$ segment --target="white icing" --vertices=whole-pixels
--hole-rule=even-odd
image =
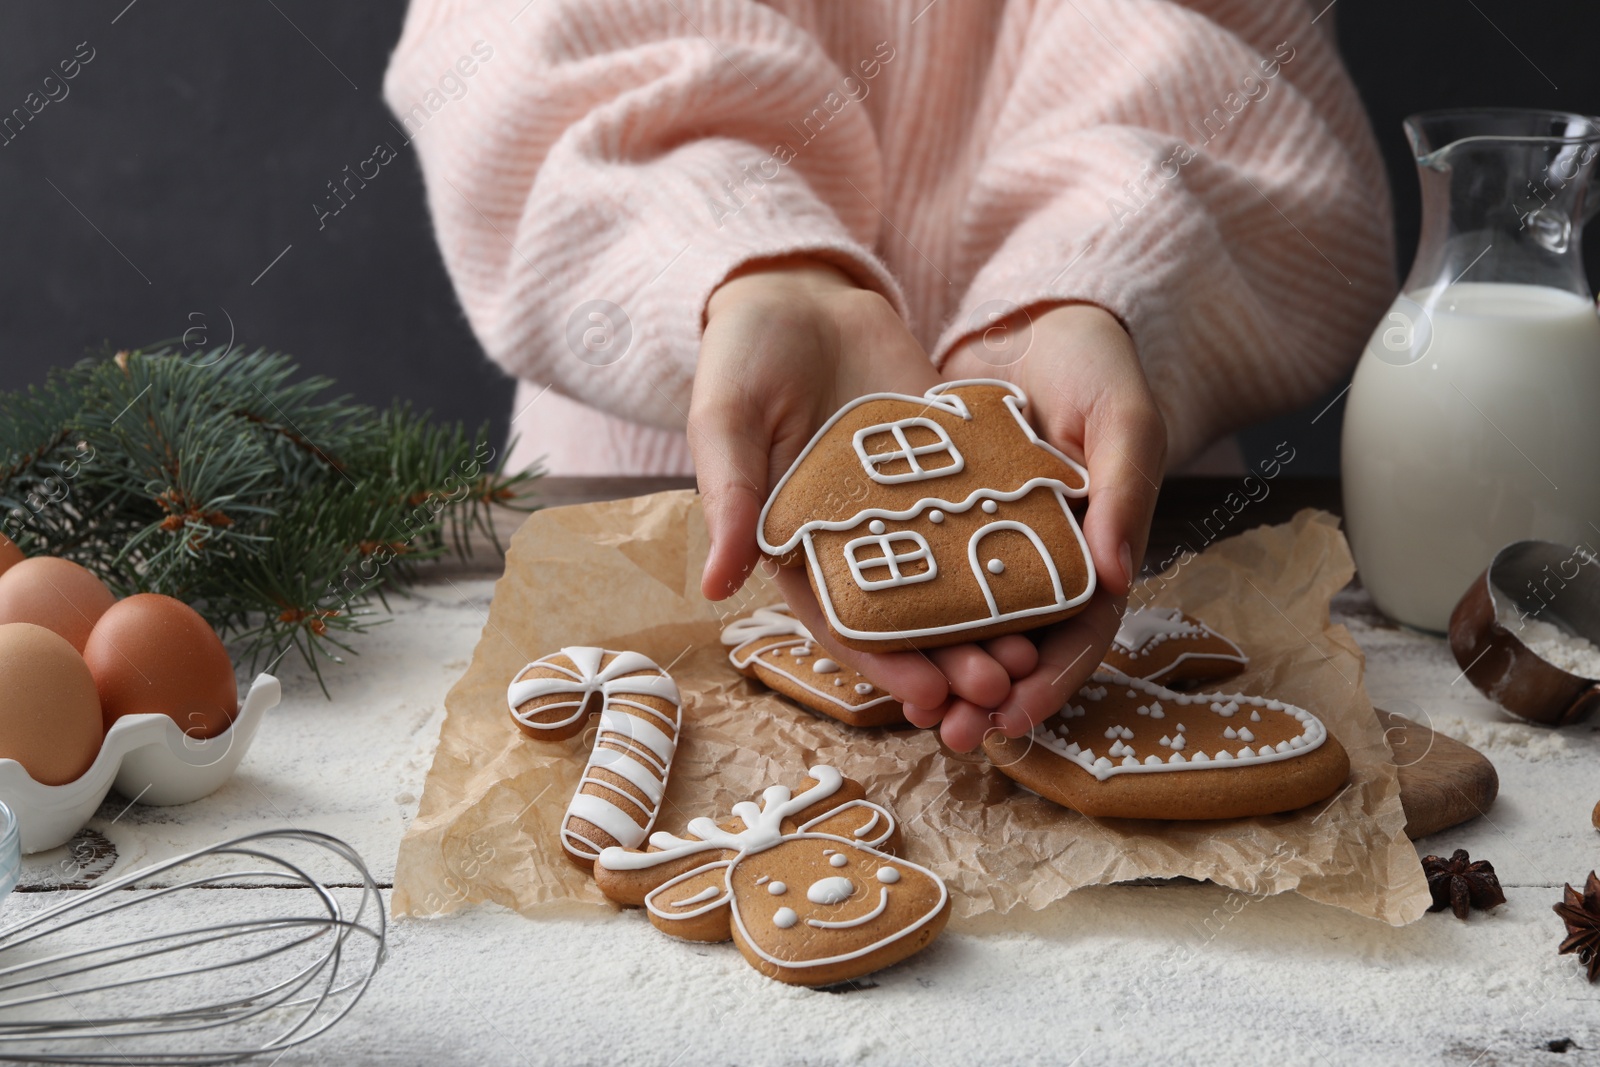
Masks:
[[[873,520],[869,525],[869,531],[873,534],[881,534],[885,533],[886,529],[885,523],[880,520]]]
[[[934,509],[928,513],[928,520],[935,524],[939,524],[943,522],[945,517],[944,513],[938,509]]]
[[[855,692],[860,695],[867,695],[873,691],[873,686],[869,683],[857,683],[854,687]]]
[[[759,518],[758,545],[770,556],[784,556],[804,543],[811,572],[819,592],[819,601],[833,629],[844,637],[873,640],[929,636],[969,629],[983,621],[1005,621],[1056,612],[1083,603],[1091,597],[1098,583],[1086,542],[1066,498],[1080,498],[1088,494],[1088,475],[1082,466],[1037,436],[1021,411],[1027,400],[1019,388],[1008,382],[985,379],[940,383],[922,397],[888,393],[864,395],[841,408],[822,426],[773,490]],[[828,594],[825,576],[817,558],[813,536],[816,531],[845,531],[873,518],[904,521],[933,508],[960,514],[982,500],[990,514],[997,510],[996,501],[1015,501],[1044,486],[1057,497],[1087,570],[1085,589],[1065,604],[1036,606],[986,620],[970,620],[899,631],[863,631],[844,626]],[[780,544],[767,538],[767,523],[773,504],[816,446],[842,418],[861,404],[882,400],[898,400],[944,411],[966,420],[973,417],[965,402],[951,391],[974,386],[995,386],[1008,393],[1002,400],[1020,431],[1030,443],[1051,455],[1069,469],[1079,484],[1070,486],[1059,478],[1037,477],[1008,492],[981,487],[959,502],[927,497],[900,511],[872,507],[840,520],[812,519],[802,523]]]
[[[1150,607],[1128,612],[1124,615],[1113,642],[1129,652],[1137,652],[1153,641],[1173,637],[1199,636],[1202,632],[1202,627],[1185,622],[1179,609]]]
[[[779,604],[756,609],[750,615],[728,623],[721,632],[721,641],[724,646],[740,646],[771,637],[793,636],[801,638],[808,642],[813,640],[813,636],[800,620],[794,617],[786,605]]]
[[[835,794],[844,779],[835,768],[819,765],[809,770],[816,784],[796,797],[787,786],[775,785],[764,790],[761,803],[742,801],[733,806],[732,813],[746,828],[738,831],[725,830],[710,818],[700,817],[690,821],[686,830],[694,837],[683,838],[664,832],[653,833],[648,840],[659,852],[633,852],[618,848],[607,848],[599,857],[599,864],[611,870],[638,870],[709,851],[730,850],[742,855],[754,854],[777,845],[783,839],[781,821]]]
[[[992,558],[984,565],[990,574],[997,575],[1003,574],[1006,569],[1003,561],[997,558]]]
[[[729,655],[730,662],[736,669],[745,670],[756,656],[755,644],[776,637],[791,637],[796,644],[812,642],[813,638],[805,626],[791,614],[786,605],[779,604],[758,609],[749,616],[731,622],[722,630],[721,639],[725,646],[734,646]],[[806,679],[776,664],[768,664],[773,670],[777,670],[809,693],[849,713],[857,713],[894,700],[887,692],[870,701],[854,704],[833,693],[817,688]],[[874,689],[869,685],[863,690],[858,687],[857,692],[863,696],[870,694]],[[844,680],[836,677],[832,681],[833,687],[843,687]],[[819,669],[820,660],[813,664],[813,673]]]
[[[1203,652],[1186,649],[1167,663],[1136,677],[1154,681],[1174,671],[1180,664],[1193,660],[1222,660],[1244,666],[1249,661],[1233,641],[1202,623],[1185,619],[1180,610],[1173,608],[1149,607],[1125,613],[1113,642],[1114,646],[1131,659],[1149,658],[1158,646],[1169,640],[1212,638],[1225,643],[1230,652]]]
[[[812,664],[812,672],[822,674],[837,673],[840,669],[840,665],[835,661],[826,657],[820,657]]]
[[[865,809],[870,816],[867,822],[851,833],[853,837],[870,847],[882,846],[894,835],[894,822],[887,810],[865,799],[856,799],[837,806],[810,820],[798,828],[801,833],[812,831],[822,823],[853,809]],[[868,836],[881,822],[882,828],[875,836]]]
[[[781,895],[785,893],[787,889],[786,883],[779,881],[772,881],[768,886],[768,892],[772,895]],[[761,884],[760,879],[756,884]]]
[[[523,668],[508,687],[508,706],[514,718],[529,729],[548,731],[569,727],[581,718],[589,697],[597,693],[608,701],[615,692],[656,697],[676,706],[680,700],[676,685],[653,661],[633,651],[615,652],[613,661],[602,671],[599,664],[610,651],[591,647],[569,647],[557,653],[572,661],[576,670],[555,663],[552,657],[545,657]],[[573,699],[543,705],[526,714],[519,712],[519,706],[538,697],[566,695]],[[571,714],[556,722],[535,722],[531,716],[557,708],[571,710]],[[554,676],[523,677],[535,669],[552,672]]]
[[[914,417],[889,423],[876,424],[859,430],[853,435],[852,444],[868,476],[880,484],[895,484],[943,477],[960,473],[964,468],[964,458],[954,445],[944,427],[930,418]],[[931,430],[937,436],[934,442],[914,446],[909,443],[905,430],[913,427]],[[891,437],[895,448],[869,453],[865,446],[867,438],[888,433]],[[906,462],[907,472],[884,474],[881,467],[898,460]],[[948,461],[929,468],[921,462],[924,457],[934,458],[944,456]]]
[[[692,896],[679,901],[673,902],[672,907],[687,907],[707,901],[718,896],[723,892],[723,888],[713,885]]]
[[[880,890],[879,903],[873,910],[854,919],[846,920],[822,920],[814,918],[807,919],[807,924],[817,929],[847,929],[863,925],[876,919],[883,914],[887,907],[890,890],[886,886]]]
[[[984,512],[988,514],[995,514],[998,510],[998,505],[996,501],[992,499],[983,500],[981,507]]]
[[[851,879],[841,876],[829,876],[817,880],[807,889],[807,899],[813,903],[821,905],[834,905],[847,901],[855,893],[855,887]]]
[[[595,647],[568,647],[556,654],[570,660],[570,668],[547,656],[521,669],[508,687],[507,702],[515,721],[533,730],[548,731],[570,727],[585,714],[592,696],[600,695],[599,729],[576,793],[569,804],[560,833],[564,849],[582,860],[593,860],[600,851],[597,843],[571,826],[573,818],[591,823],[623,847],[636,847],[644,841],[659,814],[668,781],[681,721],[681,703],[678,688],[667,673],[645,656],[631,651],[612,652]],[[598,769],[611,773],[637,789],[645,801],[595,773]],[[570,709],[570,713],[554,723],[539,722],[533,717],[554,708]],[[571,697],[522,712],[520,706],[534,699],[552,696]],[[670,715],[641,700],[629,698],[654,698],[670,705]]]
[[[787,907],[782,907],[775,912],[772,920],[775,926],[781,929],[790,929],[798,923],[798,916],[794,909]]]
[[[727,904],[732,895],[725,878],[732,865],[728,860],[714,860],[670,879],[646,895],[645,904],[651,914],[664,919],[674,921],[691,919],[708,913]],[[672,910],[676,905],[665,908],[658,906],[658,900],[669,899],[676,888],[686,882],[702,878],[720,869],[724,875],[724,882],[718,889],[716,895],[682,911]],[[609,848],[603,851],[613,851]]]
[[[972,535],[968,545],[969,563],[982,591],[992,622],[1008,618],[1018,613],[1001,613],[987,579],[986,568],[980,565],[978,557],[978,544],[987,534],[1001,530],[1010,530],[1023,533],[1036,549],[1047,570],[1054,600],[1045,610],[1058,610],[1071,606],[1071,601],[1066,597],[1054,559],[1038,534],[1025,524],[1015,520],[997,520],[981,527]],[[990,573],[999,574],[990,567]]]
[[[1074,597],[1051,604],[1041,604],[1001,614],[933,626],[893,631],[859,630],[845,625],[840,618],[830,595],[812,537],[808,533],[802,540],[811,572],[816,579],[816,594],[832,629],[844,637],[868,640],[884,640],[920,637],[957,632],[978,626],[1055,613],[1081,604],[1092,596],[1097,584],[1097,577],[1089,556],[1086,542],[1067,501],[1068,493],[1052,487],[1052,492],[1060,506],[1077,543],[1080,555],[1087,565],[1086,583],[1083,591]],[[1015,500],[1043,485],[1061,485],[1056,479],[1031,479],[1023,488],[1012,493],[994,494],[999,499]],[[958,512],[967,510],[982,491],[976,491],[963,506],[940,501],[947,509]],[[979,567],[973,562],[973,568],[987,593],[987,584]],[[1044,557],[1054,573],[1053,557],[1045,553]]]
[[[901,587],[932,580],[938,576],[938,567],[926,538],[914,531],[898,531],[889,535],[881,532],[882,522],[874,522],[878,528],[869,536],[859,537],[846,542],[843,551],[847,566],[854,581],[864,591]],[[859,558],[859,551],[868,545],[877,548],[880,554],[865,559]],[[906,574],[901,566],[915,563],[926,563],[926,569]],[[876,572],[881,568],[888,573],[886,578],[867,577],[866,570]],[[895,549],[896,543],[909,543],[912,547],[904,551]]]
[[[836,868],[847,866],[848,861],[847,857],[842,854],[836,853],[829,859],[830,865]]]
[[[765,962],[787,968],[824,967],[865,957],[916,933],[943,912],[949,898],[947,885],[934,872],[872,848],[893,836],[894,820],[885,809],[859,798],[827,809],[791,834],[781,833],[781,821],[837,793],[843,780],[836,770],[818,765],[808,772],[817,784],[794,797],[786,786],[772,786],[763,792],[761,803],[743,802],[734,806],[733,814],[746,828],[740,831],[725,831],[710,819],[691,819],[689,831],[695,838],[681,838],[661,832],[650,836],[656,852],[633,852],[618,848],[604,849],[597,862],[611,870],[638,870],[673,862],[695,854],[731,850],[736,854],[730,859],[716,859],[672,879],[647,894],[644,903],[654,917],[666,920],[688,919],[732,902],[731,919],[742,945]],[[925,911],[870,943],[839,953],[827,953],[825,938],[806,943],[820,954],[810,959],[778,958],[765,951],[749,931],[731,887],[736,866],[783,841],[820,840],[836,846],[836,853],[853,848],[865,863],[878,862],[881,888],[878,907],[861,918],[831,922],[814,920],[817,929],[845,929],[863,925],[881,917],[887,907],[888,885],[899,882],[902,870],[920,873],[938,893]],[[722,868],[725,889],[690,912],[676,913],[657,904],[674,885]],[[827,834],[806,831],[855,807],[867,809],[874,817],[853,835],[859,837],[881,822],[884,830],[866,844]],[[811,890],[832,898],[837,888],[817,888],[832,880],[846,883],[845,895],[830,903],[839,903],[854,895],[854,885],[840,875],[815,882]],[[780,909],[772,919],[784,930],[799,922],[794,909]],[[779,893],[788,887],[771,881],[768,893]]]
[[[1275,747],[1264,744],[1258,750],[1247,744],[1236,753],[1225,749],[1211,754],[1199,750],[1180,759],[1178,750],[1186,747],[1183,736],[1166,738],[1174,752],[1165,762],[1152,755],[1139,762],[1132,747],[1118,739],[1109,751],[1112,757],[1122,756],[1120,763],[1067,743],[1051,726],[1060,716],[1049,719],[1034,728],[1033,740],[1049,751],[1081,767],[1101,781],[1120,773],[1179,771],[1216,760],[1248,765],[1279,761],[1313,751],[1327,740],[1326,728],[1319,718],[1305,710],[1279,702],[1237,694],[1204,694],[1195,702],[1223,718],[1231,717],[1244,706],[1267,710],[1278,710],[1296,720],[1303,728],[1297,736]],[[1142,693],[1163,700],[1176,700],[1179,695],[1151,682],[1132,678],[1103,668],[1091,681],[1132,687],[1130,695]],[[1229,725],[1223,732],[1224,738],[1254,741],[1248,729],[1237,730]],[[1133,737],[1126,727],[1114,725],[1106,729],[1106,737]]]

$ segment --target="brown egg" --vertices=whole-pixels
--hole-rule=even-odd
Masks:
[[[20,548],[4,534],[0,534],[0,575],[17,563],[26,558]]]
[[[90,635],[84,655],[98,692],[106,730],[122,715],[153,713],[169,714],[190,737],[208,738],[227,730],[237,712],[238,696],[232,662],[221,640],[204,618],[180,600],[157,594],[138,594],[115,603],[102,617]]]
[[[82,652],[94,626],[115,601],[115,597],[100,579],[77,563],[55,557],[32,557],[13,564],[0,575],[0,624],[24,622],[42,626],[65,638],[77,651]]]
[[[34,780],[47,785],[59,785],[75,781],[92,765],[103,740],[101,711],[93,679],[82,657],[66,640],[46,628],[26,623],[0,624],[0,745],[0,757],[18,760]]]

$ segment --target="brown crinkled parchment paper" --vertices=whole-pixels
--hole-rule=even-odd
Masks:
[[[1346,628],[1329,624],[1329,600],[1355,572],[1349,550],[1333,516],[1307,510],[1286,525],[1256,528],[1181,561],[1149,586],[1149,602],[1180,607],[1235,638],[1251,658],[1251,669],[1224,688],[1269,695],[1315,710],[1348,750],[1353,767],[1349,786],[1331,800],[1296,813],[1243,820],[1194,823],[1089,819],[1028,793],[988,766],[982,755],[952,756],[925,730],[857,730],[805,711],[735,673],[718,638],[723,620],[779,598],[765,581],[725,605],[711,605],[697,591],[708,540],[696,495],[680,492],[538,512],[516,533],[471,667],[447,696],[447,715],[416,819],[400,846],[392,907],[396,914],[437,915],[488,900],[530,915],[559,904],[611,907],[558,846],[557,830],[587,758],[594,731],[557,744],[529,740],[513,726],[504,703],[507,683],[521,665],[566,645],[639,650],[670,669],[684,697],[682,735],[658,829],[679,830],[694,816],[720,817],[773,782],[797,784],[812,764],[835,765],[900,815],[910,859],[930,865],[951,883],[958,917],[1046,906],[1082,886],[1151,877],[1205,878],[1256,896],[1288,891],[1398,925],[1420,917],[1430,900],[1415,850],[1405,836],[1396,770],[1362,683],[1364,659]]]

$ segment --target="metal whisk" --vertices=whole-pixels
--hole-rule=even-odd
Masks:
[[[54,1064],[222,1064],[298,1046],[332,1027],[354,1007],[384,959],[386,920],[379,890],[361,857],[349,845],[329,835],[299,830],[276,830],[247,835],[133,872],[0,930],[0,1061]],[[306,868],[325,866],[332,858],[340,876],[318,880]],[[249,893],[207,892],[231,887],[280,890]]]

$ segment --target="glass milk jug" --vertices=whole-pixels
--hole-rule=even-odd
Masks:
[[[1600,543],[1600,324],[1580,259],[1580,235],[1592,207],[1586,192],[1600,144],[1600,119],[1557,112],[1488,109],[1426,113],[1405,121],[1422,188],[1423,221],[1419,249],[1401,294],[1374,332],[1355,371],[1343,424],[1342,475],[1347,531],[1362,580],[1381,610],[1399,622],[1424,630],[1444,631],[1454,605],[1500,547],[1516,539],[1541,538],[1568,544]]]

